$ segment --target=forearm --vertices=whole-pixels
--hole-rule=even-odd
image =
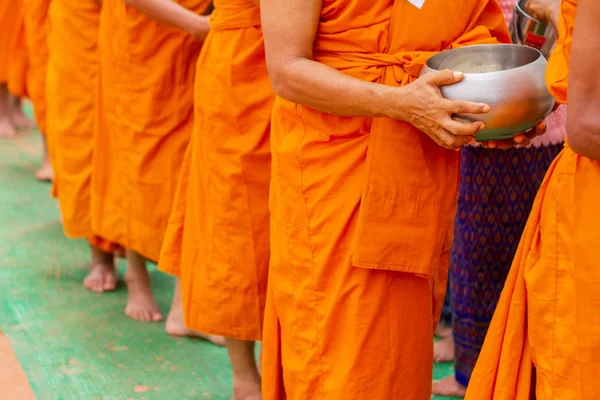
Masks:
[[[600,16],[600,3],[596,0],[580,0],[577,16],[577,23],[574,30],[571,54],[569,77],[567,119],[567,131],[570,144],[574,151],[593,160],[600,161],[600,76],[597,71],[597,66],[600,62],[600,42],[598,38],[600,34],[598,23]]]
[[[197,14],[191,11],[171,0],[125,0],[126,3],[156,21],[179,29],[196,36],[196,32],[204,23],[208,31],[208,18]]]
[[[374,117],[390,115],[387,109],[389,103],[386,98],[392,87],[364,81],[351,77],[323,64],[304,58],[298,58],[277,69],[279,71],[271,74],[274,89],[279,96],[287,100],[312,108],[316,110],[341,116]]]

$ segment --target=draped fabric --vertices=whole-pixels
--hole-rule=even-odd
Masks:
[[[437,146],[431,139],[407,123],[383,118],[376,119],[341,117],[324,113],[277,98],[273,109],[271,143],[273,160],[271,194],[271,260],[264,333],[263,368],[263,393],[265,399],[389,399],[418,400],[430,398],[433,348],[431,339],[441,311],[445,291],[458,179],[458,154]],[[405,85],[416,79],[427,58],[436,53],[453,47],[510,40],[502,13],[496,1],[478,0],[443,1],[427,0],[420,10],[407,1],[324,0],[314,46],[314,59],[359,79],[394,86]]]
[[[103,0],[99,38],[100,67],[97,94],[91,197],[92,228],[94,232],[102,237],[139,253],[150,260],[157,261],[171,209],[183,158],[193,127],[193,97],[194,67],[202,44],[187,33],[154,21],[120,0]],[[201,15],[208,5],[208,0],[178,0],[179,4]]]
[[[263,316],[266,298],[267,273],[269,261],[269,205],[268,200],[271,160],[269,142],[269,131],[272,107],[275,96],[272,90],[266,65],[259,9],[248,0],[216,0],[211,22],[211,30],[198,61],[195,86],[195,123],[165,241],[158,266],[164,271],[180,275],[186,326],[198,331],[243,340],[261,340]]]
[[[522,238],[467,391],[466,400],[528,400],[534,391],[537,399],[565,399],[592,400],[600,397],[600,387],[596,382],[600,372],[600,315],[597,310],[600,303],[600,276],[598,272],[600,237],[598,230],[596,202],[600,180],[600,164],[574,153],[566,144],[565,150],[559,155],[550,169],[538,194]],[[577,6],[577,0],[562,0],[561,9],[559,43],[551,58],[547,72],[548,86],[559,103],[567,103],[568,66]]]
[[[0,84],[7,84],[9,90],[14,96],[21,97],[27,96],[27,76],[28,64],[27,49],[25,39],[24,14],[23,5],[22,1],[18,0],[13,0],[0,3]]]
[[[94,145],[95,95],[97,83],[98,65],[97,49],[100,13],[100,6],[97,0],[52,0],[48,15],[48,44],[49,54],[47,76],[47,131],[54,149],[54,189],[59,201],[63,223],[63,228],[67,236],[74,238],[85,237],[94,246],[108,252],[115,251],[117,245],[94,235],[91,225],[91,182]]]

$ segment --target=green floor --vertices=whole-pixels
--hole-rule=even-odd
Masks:
[[[98,295],[84,290],[80,284],[85,275],[89,255],[85,242],[68,240],[63,236],[55,203],[49,196],[50,185],[34,181],[33,175],[39,161],[40,143],[38,135],[32,134],[9,141],[0,141],[0,328],[9,339],[38,399],[71,400],[101,399],[106,400],[147,399],[181,400],[186,399],[218,399],[229,400],[231,375],[225,350],[201,341],[171,338],[165,334],[161,324],[144,324],[131,321],[122,314],[126,299],[125,288],[121,285],[116,293]],[[152,275],[154,289],[163,313],[168,311],[173,281],[153,268]],[[436,366],[435,377],[450,374],[450,365]]]

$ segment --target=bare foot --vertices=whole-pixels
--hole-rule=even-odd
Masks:
[[[166,331],[169,335],[177,337],[192,337],[204,339],[216,345],[221,346],[225,346],[225,339],[221,336],[205,334],[192,330],[186,327],[182,321],[176,320],[173,318],[171,312],[167,318],[166,327]]]
[[[439,338],[446,338],[452,335],[452,328],[448,326],[442,324],[438,324],[438,325],[435,332],[435,336]]]
[[[225,339],[220,336],[204,334],[187,328],[184,322],[184,317],[182,304],[182,300],[180,279],[176,278],[171,308],[166,323],[166,332],[170,335],[178,337],[192,337],[201,338],[209,341],[216,345],[223,346],[225,345]]]
[[[93,264],[89,275],[84,279],[83,283],[86,288],[97,293],[102,293],[108,291],[114,291],[116,288],[118,279],[114,265],[98,264]]]
[[[226,338],[226,344],[233,373],[233,400],[262,400],[261,385],[261,377],[258,371],[254,355],[255,343],[251,341],[243,341],[230,338]]]
[[[24,129],[22,130],[32,129],[36,126],[35,122],[26,116],[23,111],[20,99],[14,99],[13,103],[10,107],[10,118],[14,126],[18,129]]]
[[[452,375],[441,380],[433,382],[432,389],[433,395],[439,396],[450,397],[458,397],[463,398],[466,393],[466,387],[457,382],[454,375]]]
[[[41,166],[35,174],[35,178],[40,181],[50,182],[53,180],[54,176],[53,169],[48,158],[46,157],[43,161]]]
[[[91,246],[91,256],[92,260],[90,274],[83,280],[84,287],[92,291],[99,293],[107,291],[112,291],[116,289],[118,279],[114,264],[110,254],[105,253],[101,249]]]
[[[154,299],[152,292],[150,278],[146,268],[146,260],[139,254],[131,250],[127,250],[128,267],[125,275],[125,279],[128,289],[128,298],[125,313],[129,318],[143,322],[157,322],[163,319],[158,306]]]
[[[451,336],[439,341],[434,344],[434,362],[439,363],[449,362],[454,360],[455,353],[455,349],[453,337]]]
[[[262,400],[262,396],[261,387],[259,383],[253,381],[243,382],[238,382],[234,384],[234,392],[231,400]]]
[[[14,137],[16,133],[15,129],[10,120],[10,119],[3,115],[0,115],[0,139],[5,139],[12,138]]]

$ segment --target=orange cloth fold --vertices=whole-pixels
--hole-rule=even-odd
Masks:
[[[271,141],[273,159],[271,195],[271,260],[263,348],[263,393],[265,400],[302,399],[422,400],[430,397],[433,351],[431,338],[444,300],[458,177],[458,154],[440,147],[409,124],[393,120],[341,117],[321,112],[277,98],[273,111]],[[458,46],[510,41],[502,12],[495,0],[427,0],[420,10],[407,1],[384,1],[335,0],[324,2],[314,48],[314,59],[359,79],[394,86],[404,85],[415,79],[427,58],[442,50]]]
[[[96,235],[92,235],[87,238],[89,245],[98,248],[107,253],[112,253],[122,248],[121,246],[113,242],[111,242]]]
[[[47,131],[53,145],[54,186],[58,199],[63,219],[63,228],[67,236],[73,238],[87,238],[90,244],[107,252],[115,251],[118,245],[95,235],[91,226],[91,185],[92,163],[94,148],[95,93],[97,85],[98,63],[97,49],[99,28],[100,8],[97,0],[52,0],[48,13],[48,24],[50,28],[48,38],[49,56],[47,70]]]
[[[269,257],[269,221],[268,198],[270,170],[269,128],[272,105],[275,97],[271,87],[266,64],[259,11],[249,0],[217,0],[211,21],[211,30],[198,61],[195,85],[196,105],[194,130],[186,158],[178,192],[161,255],[159,267],[164,270],[180,274],[186,325],[198,331],[244,340],[261,340]]]
[[[25,45],[23,20],[24,16],[23,4],[22,0],[9,0],[0,2],[0,84],[7,84],[10,91],[17,97],[22,97],[26,95],[27,50]]]
[[[600,194],[600,164],[574,153],[567,144],[548,172],[534,205],[501,297],[467,391],[466,400],[529,400],[532,392],[540,400],[553,399],[594,400],[600,398],[600,387],[597,383],[600,372],[600,315],[600,282],[598,244],[598,222],[596,200]],[[550,60],[547,72],[548,86],[559,103],[567,104],[568,68],[577,7],[577,0],[562,0],[559,33],[559,42]]]
[[[186,33],[156,22],[119,0],[103,0],[99,39],[100,66],[95,143],[92,178],[92,225],[95,232],[103,237],[141,254],[150,260],[157,261],[176,189],[182,160],[193,128],[193,94],[194,66],[202,44]],[[179,4],[199,14],[207,8],[209,0],[178,0]]]
[[[27,71],[27,92],[34,106],[34,111],[37,125],[39,130],[42,134],[46,134],[46,78],[48,58],[47,34],[48,28],[48,11],[50,4],[50,0],[23,0],[24,14],[25,40],[27,51],[28,66]],[[52,151],[49,150],[52,162]]]

